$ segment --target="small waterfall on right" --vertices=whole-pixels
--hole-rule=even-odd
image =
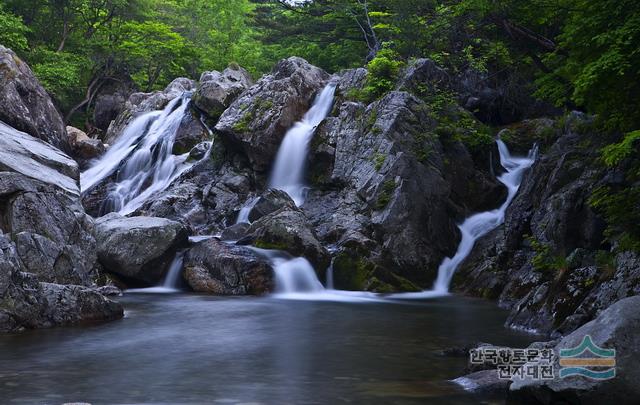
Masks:
[[[503,223],[506,210],[514,198],[519,188],[524,173],[535,161],[536,148],[532,149],[528,157],[513,157],[502,140],[498,139],[497,144],[500,154],[500,161],[506,171],[497,179],[507,187],[508,191],[507,197],[503,204],[497,209],[475,214],[467,218],[459,227],[462,237],[456,253],[453,257],[444,259],[438,270],[438,275],[434,285],[433,291],[437,293],[448,293],[451,280],[455,271],[471,252],[476,241]]]

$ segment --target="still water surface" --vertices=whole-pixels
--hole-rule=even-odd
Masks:
[[[503,324],[507,314],[490,302],[453,296],[423,301],[391,303],[345,303],[283,300],[272,298],[221,298],[190,294],[128,294],[120,298],[126,310],[125,318],[119,321],[91,326],[32,331],[0,337],[0,402],[11,404],[56,404],[81,401],[96,404],[152,403],[181,404],[230,404],[251,403],[274,404],[416,404],[420,403],[469,404],[479,403],[480,399],[469,395],[448,380],[460,376],[466,364],[466,358],[443,356],[437,352],[444,348],[481,341],[523,347],[535,337],[504,329]]]

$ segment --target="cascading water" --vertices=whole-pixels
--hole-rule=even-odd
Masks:
[[[115,181],[103,204],[102,213],[116,211],[123,215],[133,212],[154,194],[167,188],[171,182],[192,165],[186,162],[189,154],[173,155],[172,151],[177,131],[188,107],[190,96],[185,94],[171,101],[163,111],[156,111],[145,114],[137,118],[129,124],[109,151],[90,168],[81,174],[81,188],[83,192],[88,191],[109,176],[116,172]]]
[[[138,293],[172,293],[179,292],[180,276],[182,272],[184,255],[185,251],[179,251],[175,256],[169,267],[162,283],[154,287],[130,289],[126,290],[129,292]]]
[[[466,259],[478,239],[496,228],[504,222],[506,210],[514,198],[521,183],[524,171],[530,167],[535,160],[536,148],[530,152],[528,157],[512,157],[505,143],[498,139],[497,143],[500,154],[500,161],[506,171],[497,179],[508,188],[507,197],[503,204],[497,209],[490,211],[475,214],[465,220],[459,227],[462,237],[456,253],[452,258],[445,258],[439,267],[438,274],[433,291],[447,293],[453,275],[458,266]]]
[[[316,128],[326,117],[332,106],[335,89],[335,84],[328,84],[316,98],[312,106],[304,116],[302,120],[296,123],[285,135],[278,151],[270,180],[270,187],[286,191],[298,207],[305,200],[304,170],[308,152],[308,146]]]
[[[444,259],[438,269],[438,274],[433,289],[417,293],[394,294],[392,298],[423,298],[444,295],[448,294],[450,283],[454,273],[458,267],[467,257],[471,252],[477,240],[496,228],[504,222],[506,210],[514,198],[520,186],[524,173],[534,163],[538,148],[534,147],[527,157],[512,157],[505,143],[498,139],[497,144],[499,150],[501,165],[507,170],[497,179],[508,188],[507,198],[498,209],[475,214],[467,218],[459,227],[462,237],[455,255]]]
[[[236,224],[243,223],[252,223],[249,219],[249,215],[251,211],[258,201],[260,197],[255,197],[250,199],[249,199],[241,209],[238,215],[236,222]]]

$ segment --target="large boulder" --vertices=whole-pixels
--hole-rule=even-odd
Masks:
[[[0,230],[10,235],[16,244],[17,251],[25,270],[36,274],[40,281],[92,285],[96,275],[96,244],[93,234],[93,222],[85,213],[79,201],[78,172],[77,164],[67,156],[47,143],[0,123],[0,195],[2,218],[0,222]]]
[[[38,81],[28,65],[23,61],[12,51],[0,45],[0,106],[0,120],[5,122],[12,127],[29,134],[59,148],[67,153],[71,152],[62,118],[45,90]]]
[[[456,223],[471,213],[499,206],[505,191],[488,169],[489,155],[479,167],[465,146],[454,139],[439,136],[436,132],[437,123],[424,102],[408,92],[394,90],[368,106],[348,101],[341,103],[337,116],[329,117],[318,129],[311,147],[310,175],[312,191],[302,207],[323,242],[333,244],[346,259],[337,262],[345,273],[350,268],[363,274],[352,278],[362,282],[350,283],[351,288],[379,286],[365,281],[375,274],[386,274],[396,290],[412,284],[399,281],[406,278],[423,287],[430,287],[442,258],[454,254],[459,235]],[[452,179],[452,170],[460,175],[460,179]]]
[[[0,332],[16,332],[27,329],[48,327],[117,319],[123,317],[123,309],[121,305],[106,298],[94,290],[82,286],[70,285],[62,285],[39,282],[32,274],[20,272],[27,267],[21,261],[14,243],[5,235],[0,234]]]
[[[275,189],[268,189],[259,196],[251,208],[249,212],[248,218],[251,223],[263,217],[284,207],[294,210],[295,208],[295,203],[287,193],[281,190]]]
[[[300,210],[283,207],[253,222],[247,232],[247,236],[240,243],[251,243],[259,248],[283,250],[295,256],[303,256],[311,262],[319,275],[323,276],[330,263],[330,256],[328,252],[319,242],[306,217]]]
[[[146,217],[125,217],[112,213],[96,220],[95,231],[98,249],[98,259],[107,271],[115,274],[132,283],[153,284],[158,282],[167,270],[177,250],[188,245],[188,231],[184,226],[177,222],[162,218]]]
[[[228,142],[242,149],[249,159],[254,170],[265,173],[271,166],[284,134],[296,121],[300,120],[310,106],[315,95],[328,81],[330,75],[296,56],[280,61],[269,75],[265,75],[253,86],[246,91],[229,106],[220,117],[215,129],[223,135]]]
[[[232,245],[213,239],[209,239],[198,243],[185,254],[183,265],[184,269],[184,279],[194,291],[222,295],[261,295],[272,291],[274,287],[274,281],[273,272],[269,263],[250,249],[245,247]]]
[[[530,403],[553,404],[558,403],[601,404],[605,403],[634,404],[640,396],[640,387],[637,383],[640,379],[640,369],[637,364],[640,359],[640,313],[637,309],[640,305],[640,295],[618,301],[602,312],[597,318],[581,327],[562,339],[555,347],[556,356],[563,349],[569,349],[579,347],[587,335],[594,344],[603,349],[615,349],[615,378],[601,380],[576,375],[560,378],[558,374],[560,369],[559,356],[555,360],[555,378],[551,380],[515,379],[511,385],[509,395],[511,401],[515,403]],[[582,357],[590,355],[587,351]]]
[[[215,71],[205,72],[201,75],[198,86],[193,97],[196,106],[206,113],[212,119],[217,119],[231,104],[239,95],[253,84],[251,77],[247,71],[238,66],[230,66],[222,72]]]

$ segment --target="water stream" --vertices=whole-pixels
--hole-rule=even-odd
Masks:
[[[81,188],[83,192],[89,191],[108,177],[115,173],[115,179],[102,205],[101,215],[113,211],[126,215],[136,210],[153,195],[164,190],[181,174],[194,164],[187,161],[189,154],[175,155],[172,152],[177,131],[189,105],[190,95],[186,93],[182,96],[174,99],[163,110],[146,113],[135,119],[126,127],[105,155],[92,164],[90,168],[81,174]],[[207,153],[203,159],[209,157]]]
[[[335,90],[335,84],[328,84],[316,98],[312,106],[304,116],[302,120],[298,122],[285,134],[277,154],[270,180],[270,187],[286,191],[298,207],[305,201],[306,189],[304,183],[304,175],[309,145],[317,126],[324,120],[331,109]]]

